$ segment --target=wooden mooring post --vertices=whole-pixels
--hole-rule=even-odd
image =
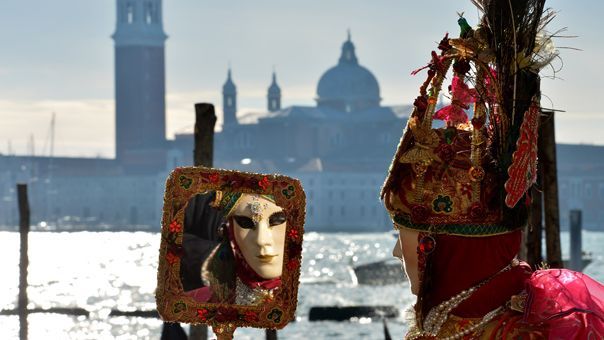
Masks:
[[[215,113],[214,105],[207,103],[199,103],[195,105],[196,117],[194,131],[194,165],[198,166],[213,167],[214,132],[215,124],[217,119]],[[189,340],[207,340],[207,325],[192,325],[190,329]],[[276,330],[270,329],[266,329],[266,340],[277,340],[277,334]]]
[[[196,115],[194,131],[194,144],[193,157],[195,166],[199,166],[212,167],[213,165],[214,128],[217,119],[215,114],[214,105],[207,103],[197,103],[195,106],[195,113]],[[208,340],[208,327],[204,324],[199,325],[191,325],[189,337],[190,340]]]
[[[524,242],[525,246],[522,248],[524,252],[521,256],[532,268],[535,268],[543,262],[542,249],[542,237],[543,227],[542,223],[543,215],[543,192],[539,189],[541,186],[542,171],[539,171],[537,184],[538,188],[534,187],[530,189],[531,197],[532,198],[528,223],[524,235]]]
[[[18,304],[19,324],[19,336],[20,340],[26,340],[28,337],[28,324],[27,319],[28,315],[28,311],[27,307],[28,303],[27,288],[28,284],[27,280],[28,266],[28,235],[30,228],[30,211],[27,192],[27,184],[17,184],[18,203],[20,219],[20,265]]]
[[[561,251],[560,232],[560,219],[558,195],[557,167],[554,116],[554,111],[547,111],[543,110],[541,118],[541,129],[538,141],[539,155],[543,170],[542,174],[543,192],[543,203],[545,226],[546,250],[546,256],[549,267],[554,268],[562,268],[563,264]]]
[[[583,270],[582,242],[582,211],[574,209],[570,211],[570,255],[569,268],[575,271],[582,272]]]
[[[193,150],[194,165],[196,166],[213,167],[213,162],[214,132],[215,124],[217,119],[215,113],[214,107],[212,104],[204,103],[197,103],[195,106],[196,117],[194,131],[194,152]]]
[[[563,268],[560,237],[560,218],[558,198],[557,168],[554,116],[554,111],[541,111],[540,129],[538,139],[538,157],[540,161],[538,169],[538,176],[537,185],[531,189],[530,194],[532,199],[528,224],[523,239],[523,245],[520,256],[535,268],[543,263],[542,248],[542,235],[545,230],[546,250],[546,261],[548,266],[552,268]]]

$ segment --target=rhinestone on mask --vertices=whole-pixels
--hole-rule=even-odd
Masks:
[[[252,214],[252,216],[251,217],[255,224],[257,224],[261,221],[263,211],[268,208],[268,204],[260,202],[257,197],[253,196],[251,201],[248,205]]]

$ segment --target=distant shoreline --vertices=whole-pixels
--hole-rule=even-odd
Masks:
[[[115,227],[108,227],[96,228],[88,227],[80,228],[76,227],[70,228],[59,228],[55,229],[45,228],[41,228],[33,225],[29,232],[148,232],[159,233],[162,228],[154,228],[150,226]],[[325,230],[317,229],[306,229],[305,232],[308,233],[312,232],[333,234],[340,233],[355,233],[359,234],[380,233],[393,233],[393,229],[383,230],[374,230],[370,229],[366,230],[334,228],[336,229]],[[0,226],[0,231],[19,232],[18,227]],[[604,232],[604,228],[600,229],[587,228],[583,228],[583,231],[598,232]],[[569,227],[561,227],[561,231],[565,232],[569,231]]]

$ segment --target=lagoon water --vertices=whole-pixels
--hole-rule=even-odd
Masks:
[[[162,323],[159,319],[108,316],[111,309],[128,310],[153,310],[155,306],[154,294],[160,237],[158,233],[133,232],[31,232],[29,242],[29,290],[30,308],[79,307],[91,312],[88,318],[53,314],[30,314],[29,319],[29,339],[159,339]],[[399,284],[383,286],[355,285],[350,272],[351,266],[390,258],[395,240],[392,233],[310,233],[305,234],[302,271],[296,322],[291,323],[278,333],[279,339],[324,339],[329,338],[352,339],[383,339],[383,326],[380,320],[363,319],[347,322],[308,322],[308,314],[311,306],[391,305],[401,308],[401,317],[388,320],[389,333],[395,338],[401,338],[406,328],[402,312],[414,301],[404,280]],[[18,287],[19,235],[14,232],[0,232],[0,309],[12,309],[16,307]],[[583,231],[583,250],[592,253],[593,261],[584,272],[604,283],[604,232]],[[17,339],[19,323],[17,316],[0,316],[0,339]],[[264,339],[264,330],[245,328],[236,330],[235,339]],[[563,231],[562,236],[563,255],[567,256],[569,235]]]

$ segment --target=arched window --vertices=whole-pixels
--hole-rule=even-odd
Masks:
[[[147,24],[151,24],[154,20],[154,15],[153,4],[149,2],[147,2],[145,8],[145,21]]]
[[[132,3],[130,1],[126,6],[126,13],[127,23],[132,24],[134,20],[134,7]]]

